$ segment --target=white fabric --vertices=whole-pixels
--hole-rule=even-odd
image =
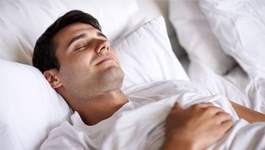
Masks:
[[[120,36],[127,27],[127,22],[130,18],[130,16],[136,12],[138,7],[135,0],[117,0],[113,1],[105,0],[77,0],[73,1],[69,0],[44,0],[29,0],[25,1],[17,0],[0,0],[0,58],[4,58],[10,60],[27,64],[31,64],[31,59],[33,48],[38,37],[43,33],[46,28],[60,16],[72,9],[78,9],[91,14],[98,19],[102,27],[103,31],[110,40],[113,41],[120,37]]]
[[[249,78],[246,72],[238,65],[239,66],[237,66],[227,74],[224,77],[232,83],[236,85],[241,91],[245,91],[246,88],[248,84],[249,80]]]
[[[230,99],[231,100],[244,106],[252,109],[253,110],[265,113],[265,100],[264,102],[265,94],[265,90],[262,86],[258,86],[255,84],[259,83],[261,85],[265,85],[265,83],[260,81],[256,83],[251,80],[249,80],[246,74],[239,66],[237,67],[231,72],[225,76],[222,76],[216,73],[205,65],[198,62],[192,62],[189,64],[188,73],[191,81],[195,82],[215,93],[218,94],[224,95]]]
[[[171,42],[172,48],[175,54],[179,57],[185,55],[185,51],[181,47],[176,36],[174,29],[169,21],[168,16],[168,3],[170,3],[166,0],[136,0],[138,4],[139,8],[137,12],[138,13],[133,14],[132,17],[134,19],[130,19],[128,22],[128,29],[125,31],[131,31],[131,29],[136,29],[143,24],[153,19],[163,15],[165,19],[166,24],[169,38]]]
[[[150,21],[128,35],[119,41],[113,44],[112,46],[116,51],[119,57],[120,62],[123,70],[125,74],[125,77],[123,85],[123,89],[127,88],[134,85],[152,81],[175,80],[184,80],[188,81],[189,79],[187,75],[179,61],[174,54],[171,48],[169,40],[167,34],[165,23],[163,17],[159,17]]]
[[[206,66],[198,62],[191,62],[188,71],[189,76],[192,81],[195,82],[208,89],[212,92],[218,94],[224,95],[228,97],[229,99],[249,108],[256,110],[255,107],[256,109],[255,103],[254,105],[252,100],[251,102],[246,95],[235,85],[233,84],[222,76],[216,73]]]
[[[198,0],[169,0],[169,14],[170,20],[174,27],[178,36],[179,41],[181,46],[186,50],[191,61],[197,61],[202,63],[206,65],[219,74],[224,74],[228,72],[236,63],[231,57],[225,54],[221,47],[216,38],[213,34],[205,16],[200,10]]]
[[[239,66],[238,66],[235,68],[226,75],[224,80],[226,79],[230,81],[231,83],[236,85],[246,96],[247,97],[249,102],[252,106],[251,109],[264,113],[265,113],[265,100],[264,102],[265,96],[265,86],[264,79],[262,82],[262,79],[254,82],[253,80],[250,80],[246,72]],[[235,93],[234,90],[230,90],[230,93]],[[243,105],[246,104],[245,102]],[[245,106],[249,107],[248,105]]]
[[[200,5],[208,20],[215,35],[218,39],[225,52],[233,57],[247,73],[250,80],[245,91],[246,94],[255,106],[257,108],[254,110],[265,112],[265,103],[264,99],[265,91],[265,50],[264,52],[265,44],[265,16],[264,18],[265,10],[265,4],[264,0],[238,0],[230,1],[226,0],[222,1],[216,0],[200,0]]]
[[[253,79],[260,78],[265,78],[265,50],[264,52],[265,44],[265,16],[264,18],[265,10],[265,4],[264,0],[235,0],[231,1],[227,0],[219,1],[221,0],[200,0],[200,5],[208,20],[210,24],[215,35],[218,39],[225,52],[235,58],[241,66]]]
[[[70,115],[70,109],[62,97],[53,90],[40,71],[31,66],[21,64],[0,59],[0,98],[0,150],[28,150],[39,149],[41,143],[47,138],[49,131],[66,119],[69,119]]]
[[[56,128],[50,133],[49,138],[45,141],[41,147],[42,150],[48,149],[50,150],[59,148],[62,149],[96,149],[117,150],[122,149],[133,150],[150,149],[155,150],[160,148],[164,140],[164,120],[176,100],[185,108],[186,108],[195,103],[207,102],[211,102],[229,112],[232,116],[235,123],[234,127],[220,140],[209,149],[244,149],[247,147],[251,149],[264,149],[265,147],[264,141],[265,137],[264,131],[265,127],[265,123],[252,124],[250,125],[245,121],[238,118],[227,98],[221,96],[213,95],[208,91],[190,82],[178,81],[168,81],[166,82],[158,82],[135,86],[125,92],[125,93],[130,101],[120,109],[111,117],[93,126],[85,126],[77,112],[72,116],[71,121],[72,125],[66,121],[60,127]]]

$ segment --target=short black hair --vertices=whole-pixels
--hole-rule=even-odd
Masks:
[[[57,44],[52,40],[55,35],[63,28],[71,24],[78,23],[83,23],[88,24],[101,31],[101,28],[99,23],[98,20],[91,15],[86,13],[79,10],[73,10],[66,13],[62,16],[57,19],[53,24],[49,26],[46,30],[39,38],[36,42],[33,54],[32,62],[34,67],[38,68],[42,73],[46,71],[47,70],[55,68],[59,70],[60,69],[60,65],[57,58],[56,57],[56,52]]]

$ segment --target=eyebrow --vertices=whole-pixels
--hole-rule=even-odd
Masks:
[[[86,37],[87,35],[85,33],[81,33],[83,34],[78,35],[71,39],[67,46],[68,47],[74,42],[78,40]],[[103,37],[107,39],[107,37],[101,32],[97,32],[97,34],[99,37]]]
[[[97,32],[97,35],[101,37],[103,37],[107,39],[107,37],[101,32]]]
[[[68,47],[74,42],[82,38],[85,38],[87,35],[83,33],[84,34],[81,34],[77,36],[76,36],[73,38],[71,40],[68,44],[67,47]]]

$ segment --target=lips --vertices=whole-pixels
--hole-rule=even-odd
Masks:
[[[95,65],[99,65],[105,62],[114,60],[115,59],[111,56],[107,55],[108,56],[102,56],[96,59],[95,62],[96,62]]]

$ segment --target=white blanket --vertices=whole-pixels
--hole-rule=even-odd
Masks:
[[[56,129],[53,130],[43,145],[41,149],[50,149],[54,148],[67,149],[105,149],[109,150],[126,149],[126,150],[145,149],[155,150],[160,148],[164,140],[164,121],[173,104],[177,101],[185,108],[186,108],[195,103],[207,102],[211,102],[215,105],[221,107],[232,115],[235,124],[232,130],[224,137],[209,149],[265,149],[265,123],[248,124],[245,120],[239,119],[226,97],[214,95],[208,91],[188,82],[178,81],[171,81],[169,82],[158,82],[139,86],[126,90],[126,95],[128,95],[130,102],[123,107],[109,119],[105,120],[94,126],[85,126],[77,113],[74,114],[72,118],[72,125],[66,122]],[[85,129],[93,131],[100,130],[94,136],[92,132],[88,132]]]
[[[265,1],[263,0],[199,0],[200,8],[204,13],[211,28],[215,36],[218,40],[221,46],[225,53],[233,57],[242,68],[247,74],[249,79],[249,82],[247,86],[243,91],[249,99],[252,109],[265,113],[265,68],[265,50],[264,52],[265,44],[265,16],[264,18],[265,10]]]
[[[226,76],[222,76],[216,73],[206,66],[198,62],[191,62],[189,66],[189,76],[191,80],[210,90],[214,93],[224,95],[230,99],[231,100],[235,102],[251,109],[257,111],[264,113],[265,113],[265,80],[260,79],[255,81],[251,80],[249,80],[246,76],[243,71],[236,72],[238,73],[234,75],[230,74]]]

